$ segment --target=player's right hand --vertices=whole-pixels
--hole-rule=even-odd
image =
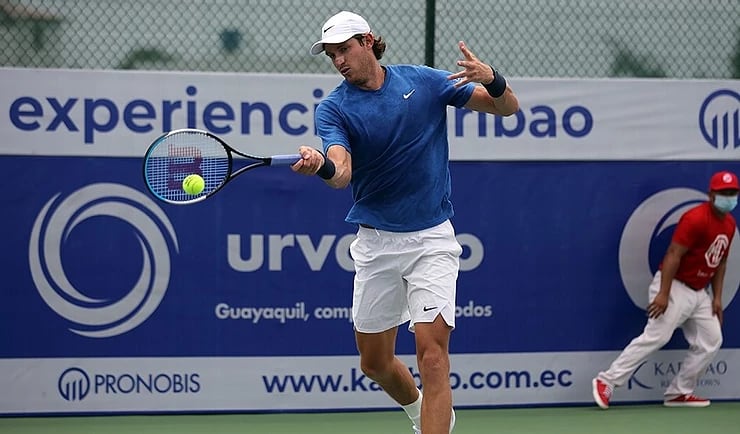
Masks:
[[[317,150],[308,146],[299,146],[299,153],[302,158],[290,167],[294,172],[306,175],[314,175],[324,163],[324,156]]]

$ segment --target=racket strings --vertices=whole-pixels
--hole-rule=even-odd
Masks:
[[[231,161],[229,153],[219,141],[207,135],[190,131],[180,131],[168,135],[162,138],[149,152],[145,166],[145,177],[150,188],[155,194],[168,201],[177,202],[186,202],[211,193],[221,187],[230,175]],[[182,183],[185,177],[192,174],[197,174],[203,177],[205,185],[204,190],[196,195],[187,194],[183,189]]]

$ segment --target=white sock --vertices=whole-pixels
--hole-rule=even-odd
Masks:
[[[419,389],[419,394],[417,400],[409,404],[401,406],[406,413],[412,422],[415,427],[419,429],[421,428],[421,411],[422,397],[422,393]]]

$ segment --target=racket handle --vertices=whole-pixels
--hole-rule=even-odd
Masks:
[[[270,166],[289,166],[294,164],[301,159],[301,154],[290,154],[288,155],[276,155],[271,157],[271,161]]]

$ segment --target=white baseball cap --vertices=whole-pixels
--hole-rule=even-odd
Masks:
[[[324,51],[324,44],[341,43],[346,41],[358,34],[365,34],[371,31],[369,25],[365,19],[359,15],[346,11],[342,11],[333,16],[326,21],[322,27],[321,39],[313,44],[310,50],[312,55],[317,55]]]

